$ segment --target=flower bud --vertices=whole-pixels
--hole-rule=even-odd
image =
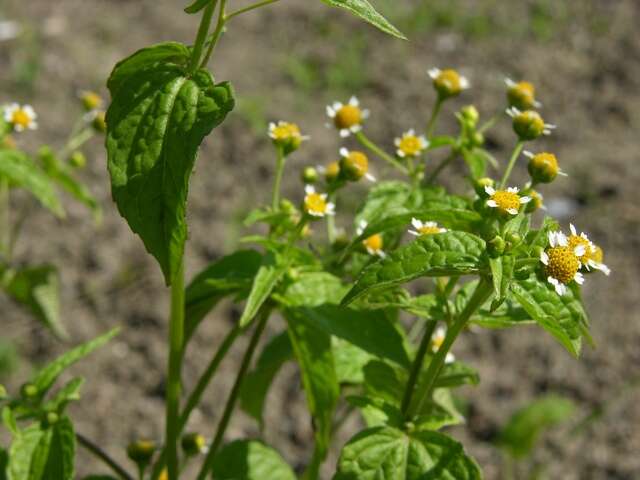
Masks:
[[[350,243],[350,241],[348,237],[344,231],[342,231],[337,234],[335,239],[332,245],[333,249],[338,251],[343,249],[347,247]]]
[[[103,99],[96,92],[90,91],[86,91],[81,93],[80,99],[85,110],[88,111],[93,111],[97,109],[102,107],[103,103]]]
[[[318,173],[316,169],[312,167],[307,167],[303,169],[302,174],[302,181],[306,184],[313,184],[317,182],[318,180]]]
[[[538,112],[530,110],[519,112],[513,117],[513,128],[515,132],[521,140],[526,141],[534,140],[544,134],[546,127],[544,121]]]
[[[466,124],[472,128],[475,128],[479,120],[479,113],[474,105],[469,105],[461,108],[461,113],[462,117]]]
[[[507,96],[508,104],[521,110],[529,110],[540,105],[535,101],[535,88],[530,82],[522,81],[517,83],[513,82],[508,83]]]
[[[340,159],[340,170],[346,179],[352,181],[359,181],[368,171],[368,157],[363,152],[357,151],[350,151]]]
[[[298,280],[300,276],[300,272],[298,268],[291,267],[286,270],[285,275],[286,279],[290,282],[294,282]]]
[[[488,187],[494,187],[495,181],[491,178],[487,177],[483,177],[474,181],[474,189],[479,196],[483,198],[488,196],[485,189],[488,185]]]
[[[485,139],[484,135],[480,132],[476,132],[471,133],[473,134],[470,137],[470,143],[472,147],[480,147],[485,144]]]
[[[488,252],[490,256],[495,257],[502,255],[504,252],[506,247],[506,243],[502,237],[497,236],[487,243]]]
[[[37,394],[39,393],[38,389],[35,384],[30,383],[27,383],[23,384],[20,390],[21,396],[25,399],[32,399],[39,395]]]
[[[149,440],[141,440],[137,440],[131,443],[127,447],[127,456],[134,462],[139,465],[147,465],[151,460],[157,448],[156,442]]]
[[[433,80],[433,86],[437,93],[439,98],[442,100],[459,95],[464,89],[468,88],[468,83],[467,79],[459,74],[456,70],[450,69],[441,70],[437,69],[430,69],[429,74]]]
[[[279,205],[280,210],[285,213],[288,214],[293,214],[297,212],[297,210],[295,206],[290,200],[286,199],[281,199]]]
[[[328,183],[332,183],[339,177],[340,173],[340,165],[338,161],[332,162],[326,166],[325,173],[325,178]]]
[[[93,119],[92,124],[93,128],[99,133],[105,133],[107,129],[106,116],[104,111],[97,111]]]
[[[50,426],[55,425],[59,420],[59,416],[56,412],[50,411],[51,412],[47,412],[44,421],[47,427]]]
[[[528,171],[534,183],[551,183],[556,177],[560,171],[557,159],[554,154],[545,152],[532,155],[528,164]]]
[[[532,199],[525,207],[525,213],[532,213],[542,208],[543,208],[543,198],[541,194],[534,190],[530,190],[528,194]]]
[[[202,435],[198,433],[188,433],[182,437],[181,441],[181,445],[184,452],[188,456],[194,456],[203,453],[206,449],[206,438]]]
[[[276,124],[272,122],[269,126],[269,135],[275,145],[281,148],[284,155],[286,156],[299,148],[303,140],[305,140],[309,137],[302,136],[300,129],[297,124],[281,121]]]
[[[73,167],[76,168],[81,169],[85,167],[87,162],[86,156],[80,151],[74,151],[70,156],[68,160],[69,164]]]
[[[506,237],[508,250],[516,246],[521,243],[522,239],[521,235],[515,232],[509,232]]]

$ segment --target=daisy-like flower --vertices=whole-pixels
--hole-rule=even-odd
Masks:
[[[486,205],[492,208],[497,208],[500,213],[504,214],[517,215],[521,206],[531,201],[531,197],[527,196],[520,196],[518,187],[510,187],[505,190],[496,190],[490,186],[485,186],[485,192],[489,197],[486,203]]]
[[[359,132],[362,128],[363,121],[369,117],[369,110],[361,109],[358,99],[353,95],[347,104],[336,102],[326,107],[326,113],[333,120],[333,125],[327,124],[328,128],[334,127],[338,130],[341,137],[345,138],[352,134]]]
[[[305,185],[305,195],[303,205],[304,212],[311,216],[321,218],[327,215],[335,215],[335,206],[332,202],[327,202],[327,194],[323,193],[324,194],[317,193],[312,185]]]
[[[409,157],[416,157],[422,154],[423,151],[428,147],[429,143],[424,135],[417,136],[414,129],[410,129],[400,137],[395,139],[395,145],[397,148],[396,152],[398,157],[402,158]]]
[[[563,232],[549,232],[548,236],[549,244],[548,248],[540,254],[540,260],[544,266],[544,271],[548,281],[559,295],[563,295],[567,293],[567,285],[573,281],[581,285],[584,281],[584,276],[579,271],[581,264],[581,258],[586,254],[586,249],[584,245],[570,246],[569,240]]]
[[[557,175],[568,176],[560,168],[558,164],[557,158],[553,153],[543,152],[535,154],[526,150],[522,153],[530,159],[528,165],[528,170],[534,182],[539,183],[550,183],[555,179]]]
[[[410,234],[417,236],[431,235],[446,232],[448,229],[441,227],[438,226],[437,222],[431,221],[427,221],[423,222],[416,218],[412,218],[411,223],[413,229],[408,230]]]
[[[280,121],[276,123],[272,122],[269,123],[269,129],[268,133],[274,144],[283,148],[284,154],[286,155],[298,149],[302,142],[308,140],[310,137],[302,135],[299,127],[294,123]]]
[[[438,327],[435,331],[431,338],[431,349],[434,354],[438,352],[444,342],[446,335],[446,329],[443,327]],[[448,364],[455,362],[455,356],[450,352],[448,352],[445,358],[445,363]]]
[[[552,130],[556,128],[555,125],[546,123],[538,112],[531,110],[522,111],[513,106],[506,109],[506,113],[513,119],[512,125],[514,130],[521,140],[526,141],[534,140],[542,135],[550,135]]]
[[[16,132],[21,132],[27,129],[32,130],[37,129],[38,125],[36,121],[37,119],[37,115],[34,110],[30,105],[21,105],[17,103],[13,103],[5,107],[4,112],[4,120],[11,125]]]
[[[369,172],[368,162],[368,158],[366,154],[360,151],[351,151],[343,147],[339,152],[341,157],[340,164],[340,171],[343,172],[347,179],[353,181],[357,181],[364,177],[371,182],[375,182],[376,178]]]
[[[505,82],[507,86],[507,98],[510,107],[514,107],[523,110],[527,110],[535,108],[539,108],[543,105],[535,99],[535,89],[534,85],[526,81],[515,82],[509,78],[505,78]]]
[[[103,100],[100,95],[93,91],[82,91],[79,93],[79,97],[82,104],[86,111],[91,111],[99,109],[103,106]]]
[[[468,79],[460,74],[454,69],[446,69],[442,70],[438,68],[432,68],[428,70],[428,75],[433,79],[433,85],[439,96],[443,99],[459,95],[464,90],[469,88],[470,86]]]
[[[325,166],[323,165],[318,165],[316,168],[319,173],[325,176],[325,180],[329,183],[335,181],[338,177],[340,173],[340,166],[339,162],[335,161]]]
[[[381,234],[377,233],[368,237],[362,241],[362,245],[370,255],[378,256],[384,259],[385,255],[383,249],[383,238]],[[363,234],[368,225],[365,220],[361,220],[357,229],[356,230],[356,234],[359,236]]]
[[[532,213],[540,209],[547,210],[547,208],[544,204],[544,198],[542,194],[535,190],[529,190],[529,195],[531,199],[530,203],[527,205],[526,210],[527,213]]]
[[[581,263],[588,272],[592,269],[601,271],[607,275],[610,275],[610,270],[603,262],[603,254],[602,249],[598,247],[590,240],[585,232],[578,233],[574,225],[570,223],[570,228],[571,234],[568,238],[569,247],[575,248],[582,246],[585,252],[580,258]]]

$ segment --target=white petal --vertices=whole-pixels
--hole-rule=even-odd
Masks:
[[[560,232],[556,232],[556,240],[558,245],[564,247],[568,246],[568,239],[564,233]]]
[[[455,355],[450,352],[448,352],[445,358],[445,364],[450,364],[454,362],[455,362]]]
[[[401,142],[401,138],[395,138],[394,143],[395,146],[398,147],[400,146]]]
[[[330,118],[334,118],[336,114],[336,111],[330,106],[326,106],[326,113]]]
[[[339,132],[340,137],[345,138],[349,137],[351,133],[349,129],[341,129]]]
[[[516,82],[515,82],[508,77],[505,77],[504,82],[505,80],[505,84],[509,87],[513,87],[516,86]]]
[[[412,230],[408,230],[408,233],[415,236],[420,236],[421,234],[419,232]]]
[[[574,255],[578,257],[581,257],[585,255],[586,251],[586,249],[584,245],[579,245],[574,248]]]
[[[340,109],[342,109],[344,105],[340,102],[334,102],[332,106],[333,110],[337,113]]]
[[[531,197],[527,196],[522,196],[524,197],[520,197],[520,204],[525,204],[529,203],[532,199]]]
[[[518,210],[516,209],[511,208],[506,210],[509,214],[513,215],[517,215],[518,214]]]
[[[468,79],[466,77],[462,76],[460,78],[460,86],[462,89],[466,89],[470,88],[470,84]]]
[[[584,282],[584,277],[582,273],[581,272],[577,272],[574,277],[574,281],[580,285],[582,285]]]
[[[437,78],[440,75],[441,71],[439,68],[432,68],[428,70],[428,75],[433,79]]]
[[[414,228],[418,230],[423,227],[423,222],[418,219],[414,217],[413,219],[412,217],[411,223]]]
[[[566,285],[562,284],[563,283],[558,283],[555,287],[556,292],[561,296],[563,296],[567,293],[567,289]]]
[[[349,151],[347,148],[343,147],[341,149],[340,147],[339,153],[341,157],[348,157],[349,155]]]
[[[486,194],[491,196],[495,194],[496,192],[494,188],[488,185],[484,188]]]
[[[405,153],[405,152],[400,149],[399,148],[396,152],[398,156],[398,157],[403,158],[404,158],[406,154]]]
[[[533,158],[535,155],[531,152],[527,150],[524,150],[523,153],[523,155],[529,158]]]
[[[368,109],[365,109],[361,110],[361,118],[365,120],[369,118],[370,116],[370,110]]]
[[[542,251],[540,255],[540,260],[545,266],[548,265],[549,259],[548,254],[544,251]]]
[[[577,231],[575,227],[571,222],[570,224],[570,228],[571,234],[577,236]]]
[[[377,180],[375,176],[374,176],[370,173],[366,173],[365,176],[366,179],[371,182],[376,182]]]
[[[486,205],[492,208],[497,208],[498,206],[498,205],[494,200],[490,199],[491,200],[487,200]]]
[[[358,124],[351,127],[350,130],[352,133],[356,133],[362,130],[362,126]]]
[[[359,105],[359,101],[356,96],[352,96],[349,101],[349,105],[356,107],[360,106]]]
[[[513,193],[517,193],[519,192],[519,188],[517,187],[508,187],[507,190],[507,192]]]
[[[307,195],[315,193],[315,189],[313,185],[309,184],[305,185],[305,192]]]

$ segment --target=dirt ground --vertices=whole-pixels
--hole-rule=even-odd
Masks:
[[[334,160],[339,146],[334,134],[325,129],[324,105],[355,92],[373,113],[368,128],[372,137],[389,147],[395,134],[422,124],[434,99],[425,71],[432,66],[460,68],[471,80],[473,89],[444,110],[441,132],[453,129],[452,107],[474,102],[486,119],[503,103],[505,75],[536,83],[546,119],[559,126],[555,133],[534,147],[556,152],[568,176],[543,192],[548,206],[567,228],[570,220],[604,247],[612,277],[590,277],[584,291],[598,348],[586,350],[580,361],[572,358],[543,331],[531,329],[468,334],[454,352],[480,370],[481,386],[462,391],[470,410],[468,425],[452,430],[483,466],[487,480],[500,478],[501,456],[489,443],[506,414],[543,392],[556,392],[577,401],[583,414],[604,401],[611,405],[604,417],[579,436],[571,436],[567,427],[553,431],[536,452],[536,461],[548,464],[548,478],[568,480],[640,479],[640,390],[619,394],[621,387],[640,374],[640,317],[636,306],[640,296],[640,175],[639,162],[640,102],[640,3],[634,0],[497,1],[375,0],[409,34],[410,42],[396,41],[318,2],[284,0],[279,4],[238,19],[221,43],[212,64],[216,78],[233,80],[241,104],[226,124],[206,141],[192,182],[189,211],[191,233],[187,256],[188,276],[237,245],[243,213],[268,197],[274,161],[264,130],[266,120],[292,119],[313,139],[291,162],[292,169]],[[119,324],[124,330],[117,341],[73,369],[87,378],[82,400],[71,409],[78,429],[125,463],[122,445],[137,436],[162,437],[167,295],[158,269],[111,203],[104,151],[98,139],[89,147],[90,161],[84,175],[104,208],[104,223],[97,229],[84,209],[69,200],[67,220],[58,222],[42,211],[33,211],[18,250],[20,260],[51,261],[62,267],[64,321],[75,344]],[[16,40],[0,42],[0,101],[29,101],[40,114],[40,131],[23,137],[28,149],[40,141],[61,145],[73,115],[76,91],[85,88],[102,89],[113,63],[142,46],[166,40],[191,42],[199,19],[180,13],[183,1],[131,0],[2,0],[0,18],[20,21],[25,32]],[[308,459],[311,431],[296,370],[288,366],[279,377],[268,404],[266,437],[297,467]],[[15,386],[33,364],[43,363],[66,348],[2,297],[2,336],[15,342],[25,361],[6,383]],[[210,316],[195,339],[185,365],[187,391],[239,312],[227,303]],[[211,436],[244,345],[238,345],[189,426]],[[506,122],[487,138],[496,156],[504,161],[515,141]],[[260,433],[250,419],[239,415],[228,431],[228,439]],[[301,197],[297,173],[285,176],[285,190],[296,201]],[[77,465],[80,476],[100,467],[82,450]],[[456,165],[444,180],[455,189],[463,165]],[[358,425],[349,421],[341,441]],[[517,178],[525,180],[525,167],[519,166]]]

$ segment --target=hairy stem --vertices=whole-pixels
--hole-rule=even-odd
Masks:
[[[458,151],[454,148],[448,156],[444,158],[432,173],[428,177],[425,182],[428,186],[434,183],[436,179],[445,168],[457,157]]]
[[[200,64],[200,68],[205,68],[208,63],[223,32],[226,21],[225,16],[226,0],[221,0],[220,8],[219,10],[217,24],[206,52],[202,61]],[[217,3],[217,0],[214,1]]]
[[[427,139],[431,139],[434,130],[436,125],[437,119],[441,110],[442,105],[444,100],[441,98],[439,96],[434,105],[429,119],[425,131]]]
[[[10,188],[9,183],[5,178],[0,178],[0,257],[2,261],[7,263],[10,261],[11,241],[10,208]]]
[[[437,324],[437,320],[429,320],[427,324],[417,353],[411,368],[410,375],[405,390],[401,406],[402,415],[406,416],[408,410],[414,393],[416,383],[423,365],[426,354],[434,331]]]
[[[509,162],[509,163],[498,188],[504,188],[510,176],[514,166],[524,146],[524,142],[519,140],[514,149]]]
[[[212,467],[215,456],[221,445],[232,414],[239,396],[242,385],[258,343],[265,328],[271,312],[269,308],[264,308],[258,322],[244,356],[234,384],[231,392],[229,396],[215,436],[201,469],[196,480],[205,480]]]
[[[274,211],[278,209],[280,200],[280,196],[281,184],[286,159],[284,153],[282,146],[278,145],[276,148],[277,152],[277,158],[275,180],[274,180],[272,196],[272,208]]]
[[[409,407],[408,412],[409,416],[413,416],[419,411],[426,400],[430,397],[437,379],[443,367],[446,356],[454,342],[473,314],[489,297],[493,290],[491,282],[482,277],[472,296],[463,310],[453,324],[448,330],[444,341],[434,356],[429,366],[425,375],[426,379],[424,384],[420,385],[420,389],[415,397],[418,400]]]
[[[181,372],[182,354],[184,342],[184,305],[185,301],[184,278],[184,257],[171,283],[171,311],[169,331],[169,351],[168,374],[166,401],[166,437],[167,465],[169,480],[178,480],[178,442],[180,434],[179,421],[179,408],[181,389]]]
[[[211,0],[206,6],[200,23],[192,53],[189,68],[189,72],[193,73],[198,69],[209,30],[213,16],[218,0]]]
[[[409,173],[408,169],[403,165],[396,159],[387,153],[379,147],[372,141],[361,131],[359,131],[354,135],[360,144],[374,153],[398,170],[405,174]]]
[[[278,2],[280,0],[264,0],[257,3],[245,7],[233,12],[226,16],[226,22],[237,16],[255,9],[274,3]]]
[[[83,435],[76,432],[76,438],[79,444],[111,468],[112,471],[122,480],[134,480],[134,478],[110,456],[96,444]]]

